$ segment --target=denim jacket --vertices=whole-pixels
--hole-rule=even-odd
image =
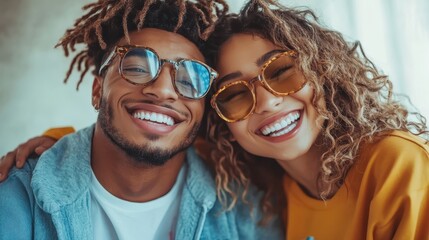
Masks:
[[[12,169],[8,179],[0,184],[0,239],[80,239],[93,239],[93,234],[91,218],[91,197],[90,193],[91,171],[90,161],[91,151],[91,142],[94,125],[62,139],[42,155],[36,163],[36,159],[30,159],[22,170]],[[205,239],[283,239],[282,228],[278,219],[263,227],[258,225],[261,215],[260,208],[254,207],[251,215],[248,205],[240,202],[230,211],[222,211],[222,207],[216,196],[216,190],[213,175],[191,147],[187,152],[187,157],[186,161],[187,173],[181,200],[175,238],[180,240]],[[256,207],[260,198],[260,193],[255,192],[250,200]]]

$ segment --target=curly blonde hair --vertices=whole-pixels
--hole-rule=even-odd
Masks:
[[[380,73],[374,65],[365,55],[359,42],[350,43],[345,40],[341,33],[321,27],[313,11],[306,9],[291,9],[269,0],[250,0],[239,14],[230,14],[222,18],[208,42],[206,53],[212,65],[216,66],[220,46],[233,34],[242,33],[255,34],[272,42],[283,49],[293,49],[299,53],[298,64],[305,77],[314,89],[314,97],[311,101],[324,123],[316,144],[320,144],[325,150],[321,158],[321,167],[318,178],[320,199],[326,199],[330,197],[334,188],[341,185],[349,169],[354,163],[363,142],[373,141],[377,136],[386,131],[399,130],[427,137],[426,119],[417,112],[411,112],[399,102],[392,90],[392,85],[387,76]],[[281,184],[284,171],[274,160],[248,154],[239,144],[230,141],[231,135],[225,122],[219,118],[213,109],[207,109],[207,138],[213,145],[211,157],[216,170],[216,179],[218,196],[231,209],[239,198],[245,199],[250,185],[254,184],[264,191],[264,196],[261,202],[262,209],[269,216],[279,213],[284,207],[285,201]],[[325,102],[327,106],[322,106],[321,99]]]

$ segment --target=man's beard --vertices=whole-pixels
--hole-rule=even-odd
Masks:
[[[121,149],[136,162],[152,166],[161,166],[174,156],[190,147],[193,143],[197,135],[199,129],[200,123],[196,122],[182,142],[175,147],[171,146],[171,148],[162,148],[150,146],[150,142],[145,144],[140,145],[132,143],[124,136],[119,131],[119,130],[112,125],[113,119],[113,110],[111,106],[107,104],[106,99],[102,98],[100,106],[98,120],[103,131],[110,140],[113,143]],[[148,141],[157,140],[160,136],[152,135],[147,135]]]

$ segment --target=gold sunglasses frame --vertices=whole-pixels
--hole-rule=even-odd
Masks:
[[[289,50],[278,54],[271,58],[267,61],[261,66],[260,73],[255,77],[247,81],[243,80],[235,81],[227,84],[223,86],[214,93],[210,101],[212,108],[214,108],[219,117],[220,117],[225,121],[231,123],[243,120],[248,118],[253,113],[256,106],[256,100],[255,89],[254,82],[259,81],[265,89],[266,89],[271,93],[277,96],[286,96],[295,93],[299,91],[304,87],[307,82],[305,78],[301,85],[295,90],[284,93],[278,92],[274,90],[269,86],[264,77],[264,73],[267,67],[274,61],[283,56],[288,55],[294,58],[298,58],[298,53],[293,50]],[[230,119],[224,116],[219,109],[216,103],[216,97],[226,89],[230,87],[239,84],[243,84],[248,88],[251,93],[253,102],[250,111],[244,117],[237,119]]]
[[[161,71],[164,64],[169,63],[173,65],[174,72],[171,80],[176,93],[184,98],[188,99],[197,100],[205,97],[209,91],[214,80],[217,78],[218,74],[215,70],[206,64],[198,60],[192,59],[180,58],[176,60],[168,59],[162,59],[154,49],[147,47],[139,45],[125,45],[121,46],[115,46],[114,48],[107,56],[100,67],[99,74],[101,76],[104,69],[113,62],[114,58],[118,55],[120,56],[120,61],[118,67],[119,73],[123,79],[132,84],[144,87],[154,83],[158,77]],[[122,67],[122,63],[126,54],[133,48],[138,48],[148,50],[154,53],[158,59],[160,63],[160,65],[156,74],[151,80],[146,83],[137,83],[129,79],[123,74]],[[207,91],[203,95],[196,98],[189,97],[184,95],[180,93],[175,83],[175,79],[178,67],[184,61],[189,61],[196,62],[206,67],[209,72],[210,82]]]

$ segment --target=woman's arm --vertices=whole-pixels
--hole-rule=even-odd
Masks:
[[[59,128],[54,128],[50,129],[45,132],[40,136],[32,138],[25,142],[21,144],[13,150],[9,152],[5,155],[1,157],[0,162],[0,182],[6,179],[10,170],[14,165],[18,168],[22,168],[29,157],[33,155],[37,155],[38,156],[55,144],[56,141],[66,135],[75,132],[74,127],[63,127]]]

